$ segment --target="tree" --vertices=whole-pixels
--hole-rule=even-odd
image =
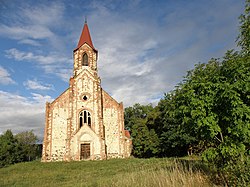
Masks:
[[[4,167],[4,166],[16,163],[23,161],[24,157],[22,148],[15,137],[13,135],[11,131],[12,130],[7,130],[4,134],[0,136],[0,167]]]
[[[245,176],[250,172],[244,165],[248,164],[248,169],[249,167],[250,132],[250,57],[247,53],[243,53],[228,51],[223,59],[220,71],[220,81],[216,93],[214,111],[216,111],[219,130],[215,136],[216,140],[213,146],[207,149],[203,154],[203,158],[211,164],[214,164],[221,173],[225,181],[228,185],[247,186],[247,182],[249,185],[249,178]],[[240,172],[240,176],[236,177],[237,176]]]
[[[125,108],[125,128],[126,128],[131,131],[131,135],[133,144],[132,154],[137,157],[144,158],[152,157],[153,156],[157,156],[159,148],[158,149],[159,144],[159,140],[154,128],[154,122],[155,111],[152,105],[144,105],[136,104],[132,107]]]
[[[25,161],[30,161],[35,159],[37,154],[37,146],[36,144],[38,140],[37,136],[32,132],[34,131],[24,131],[26,132],[22,132],[15,135],[15,137],[18,141],[23,150],[25,157]]]
[[[26,161],[34,160],[37,154],[37,145],[36,147],[37,138],[32,131],[21,132],[14,136],[11,131],[12,130],[7,130],[5,133],[0,136],[0,167],[2,167],[16,163]]]
[[[250,56],[246,53],[228,51],[222,61],[216,59],[212,59],[206,64],[197,64],[193,70],[189,71],[183,82],[179,84],[177,88],[171,94],[167,94],[163,100],[159,104],[161,115],[161,123],[163,124],[162,133],[160,137],[161,145],[165,146],[163,150],[168,151],[176,147],[181,148],[188,144],[199,148],[203,156],[203,159],[211,165],[215,166],[223,177],[225,182],[229,185],[241,185],[245,186],[249,181],[245,175],[238,176],[238,173],[249,173],[248,167],[237,167],[246,165],[249,161],[250,135]],[[238,182],[232,181],[237,178]]]
[[[238,46],[241,46],[243,52],[249,55],[250,53],[250,0],[246,0],[245,10],[245,14],[243,14],[239,17],[240,21],[240,31],[239,35],[237,39],[238,43]]]
[[[177,98],[181,96],[177,90],[174,92],[172,92],[168,94],[165,94],[164,98],[160,100],[157,107],[159,111],[159,115],[155,121],[156,122],[158,127],[157,130],[157,134],[159,135],[160,141],[160,155],[163,156],[182,156],[187,154],[188,149],[191,144],[193,144],[194,139],[192,135],[185,131],[184,124],[182,121],[183,117],[180,117],[185,113],[179,109],[180,99]]]

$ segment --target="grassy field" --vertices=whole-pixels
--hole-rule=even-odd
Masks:
[[[169,186],[174,187],[184,186],[187,187],[201,187],[213,186],[206,175],[198,168],[201,168],[199,161],[189,160],[163,159],[138,159],[132,158],[130,159],[116,159],[101,161],[62,162],[44,163],[37,161],[17,164],[4,168],[0,169],[0,186],[33,186],[37,187],[42,186],[42,187],[61,186],[59,187],[68,186],[94,186],[92,187],[99,186],[108,187],[112,186],[123,187],[129,186],[142,187],[152,187],[156,186],[165,187]]]

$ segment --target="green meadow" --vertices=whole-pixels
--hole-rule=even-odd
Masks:
[[[101,186],[108,187],[112,186],[123,187],[128,187],[132,186],[139,187],[152,187],[157,186],[164,187],[168,186],[175,187],[183,186],[187,187],[214,186],[205,171],[205,166],[198,160],[167,158],[162,158],[140,159],[133,158],[129,159],[115,159],[100,161],[61,162],[42,163],[39,161],[20,163],[3,168],[0,169],[0,187],[9,186],[33,186],[37,187],[41,186],[44,187],[58,186],[62,187],[67,186],[77,186],[81,187],[88,186]]]

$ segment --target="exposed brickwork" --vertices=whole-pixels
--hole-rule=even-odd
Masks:
[[[60,161],[79,160],[83,159],[90,160],[94,160],[118,157],[129,157],[131,152],[131,140],[124,128],[124,117],[123,104],[116,101],[106,92],[101,87],[101,80],[98,76],[97,69],[97,50],[95,49],[86,42],[75,50],[73,55],[74,59],[74,73],[69,82],[69,88],[51,103],[46,103],[45,127],[43,148],[42,161],[46,162],[51,161]],[[82,57],[86,53],[88,57],[88,66],[83,66]],[[84,117],[80,118],[80,114],[89,114],[90,116]]]

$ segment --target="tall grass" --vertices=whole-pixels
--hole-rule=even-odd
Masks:
[[[51,186],[77,186],[81,187],[90,186],[110,187],[111,186],[128,187],[132,186],[139,187],[169,187],[167,186],[176,187],[182,186],[189,187],[204,187],[213,186],[206,175],[200,170],[200,166],[191,162],[185,162],[174,159],[115,159],[106,161],[68,162],[46,163],[35,162],[18,164],[5,168],[0,169],[0,186],[44,186],[42,187]]]
[[[100,184],[99,182],[98,186],[111,186],[118,187],[122,186],[127,187],[133,186],[138,187],[168,187],[166,186],[173,187],[207,187],[212,186],[208,178],[204,173],[191,167],[185,167],[181,162],[174,161],[174,165],[170,167],[164,169],[157,166],[152,165],[152,168],[144,169],[143,167],[138,171],[133,172],[120,175],[121,176],[117,175],[113,177],[105,183]]]

